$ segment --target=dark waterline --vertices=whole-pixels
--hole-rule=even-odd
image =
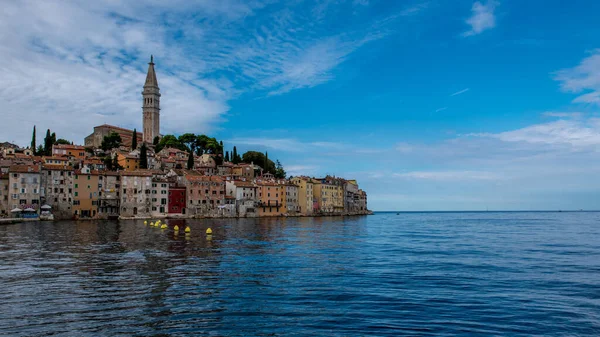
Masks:
[[[169,230],[146,227],[142,221],[121,221],[30,223],[0,226],[0,336],[178,336],[189,335],[224,336],[383,336],[416,335],[588,336],[600,334],[600,213],[510,213],[379,213],[369,217],[258,219],[187,221],[192,229],[191,235],[173,235],[172,225],[183,226],[184,221],[169,221]],[[203,233],[208,226],[215,231],[211,241]]]

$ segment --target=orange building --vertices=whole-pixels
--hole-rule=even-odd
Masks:
[[[125,171],[134,171],[140,169],[139,164],[140,162],[138,157],[127,153],[123,153],[119,152],[118,154],[117,152],[117,159],[120,166],[122,166]]]
[[[73,145],[61,144],[56,144],[52,146],[52,156],[54,157],[67,156],[71,156],[78,159],[84,159],[86,155],[85,148],[84,146]]]
[[[92,171],[86,168],[75,171],[75,176],[73,182],[73,215],[77,217],[86,218],[91,218],[96,217],[98,210],[98,201],[100,194],[100,190],[99,186],[100,182],[100,177],[98,171]]]
[[[258,198],[259,202],[258,213],[259,216],[278,216],[284,214],[285,210],[283,206],[283,202],[285,193],[284,190],[284,186],[269,182],[257,182],[258,190]]]

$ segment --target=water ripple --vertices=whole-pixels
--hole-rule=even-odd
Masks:
[[[169,230],[146,227],[139,221],[120,221],[32,223],[0,226],[0,336],[362,336],[452,336],[456,335],[567,336],[600,335],[600,216],[596,213],[383,213],[368,217],[297,219],[255,219],[188,221],[192,235],[176,234],[170,228],[185,225],[183,220],[168,221]],[[210,226],[214,232],[210,241],[203,233]]]

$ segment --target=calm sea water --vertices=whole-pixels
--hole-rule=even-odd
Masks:
[[[142,221],[119,221],[34,223],[0,226],[0,335],[17,336],[192,336],[379,336],[422,335],[583,336],[600,335],[600,213],[487,213],[388,213],[365,217],[189,221],[191,236],[145,226]],[[215,231],[210,241],[204,233],[209,226]],[[169,225],[183,225],[181,221],[169,221]]]

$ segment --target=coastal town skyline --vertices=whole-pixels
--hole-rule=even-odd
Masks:
[[[47,2],[34,6],[15,1],[6,3],[7,10],[0,15],[2,28],[15,34],[0,36],[3,76],[0,80],[0,98],[4,103],[2,140],[25,146],[29,143],[33,124],[38,126],[38,140],[48,128],[80,145],[95,125],[110,124],[141,131],[140,83],[144,80],[149,55],[154,55],[162,70],[162,134],[204,133],[224,140],[226,148],[236,145],[240,152],[250,149],[268,152],[283,162],[289,174],[336,175],[358,178],[374,210],[598,209],[600,162],[596,150],[600,142],[600,124],[597,120],[599,59],[592,14],[598,5],[592,2],[585,11],[570,3],[563,9],[556,1],[544,2],[548,10],[538,20],[528,21],[523,17],[535,15],[535,1],[526,6],[514,1],[461,1],[451,4],[409,1],[393,5],[376,1],[299,2],[292,4],[232,1],[191,5],[183,2],[167,6],[153,1],[146,4],[63,2]],[[551,29],[549,21],[561,19],[561,30]],[[577,20],[563,17],[562,12],[577,13]],[[337,16],[351,18],[348,23],[332,19]]]

